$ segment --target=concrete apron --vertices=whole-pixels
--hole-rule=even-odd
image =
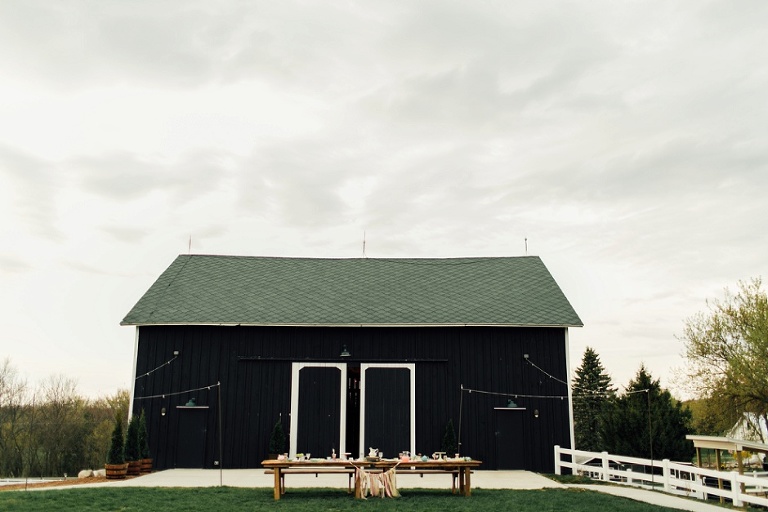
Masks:
[[[274,484],[274,475],[264,473],[264,469],[218,470],[186,469],[175,469],[156,472],[131,479],[89,484],[80,484],[78,488],[91,487],[207,487],[223,485],[233,487],[272,488]],[[525,471],[475,471],[471,476],[471,487],[490,489],[541,489],[547,487],[555,488],[564,486],[538,474]],[[334,488],[347,489],[349,481],[347,475],[286,475],[286,488]],[[451,475],[428,474],[423,476],[407,474],[397,475],[398,488],[403,489],[412,488],[451,489]]]

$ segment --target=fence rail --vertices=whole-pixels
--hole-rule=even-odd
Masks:
[[[756,472],[742,475],[735,471],[725,472],[696,467],[690,464],[675,462],[666,459],[659,461],[610,454],[606,452],[589,452],[564,448],[554,446],[555,473],[561,475],[563,469],[570,469],[573,474],[580,474],[595,479],[613,483],[658,490],[678,495],[703,499],[714,497],[731,501],[734,506],[740,507],[746,504],[768,507],[768,472]]]

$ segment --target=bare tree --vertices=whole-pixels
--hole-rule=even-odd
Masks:
[[[88,412],[91,429],[86,455],[89,462],[89,467],[101,467],[106,461],[108,452],[110,447],[112,431],[114,427],[114,419],[119,413],[123,419],[127,417],[130,398],[129,389],[120,389],[113,395],[98,399],[89,404]]]
[[[7,357],[0,366],[0,474],[19,476],[23,473],[23,439],[24,433],[23,416],[27,387],[26,381],[20,378],[16,369],[11,364]]]
[[[73,474],[84,467],[85,461],[82,455],[84,451],[86,437],[88,433],[84,415],[86,402],[77,394],[76,381],[61,375],[54,375],[45,380],[41,386],[39,394],[42,402],[39,406],[40,417],[37,431],[36,444],[40,448],[44,471],[50,475]]]
[[[63,375],[54,375],[45,380],[34,393],[30,393],[27,383],[21,378],[8,358],[0,364],[0,476],[12,477],[31,476],[59,476],[65,473],[75,474],[82,469],[102,467],[106,460],[114,418],[118,411],[126,418],[130,393],[126,390],[119,390],[113,395],[94,400],[84,398],[78,394],[76,381]]]

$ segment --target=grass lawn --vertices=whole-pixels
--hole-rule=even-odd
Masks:
[[[220,488],[100,488],[33,491],[12,491],[0,492],[0,510],[27,511],[160,511],[238,511],[273,510],[277,512],[364,511],[426,512],[433,511],[495,511],[506,510],[540,512],[554,511],[585,512],[636,512],[674,510],[595,492],[577,489],[513,490],[473,490],[473,496],[469,498],[448,494],[441,490],[425,490],[409,489],[401,490],[403,497],[396,499],[370,498],[366,501],[356,500],[339,489],[293,489],[281,500],[275,503],[271,489]]]

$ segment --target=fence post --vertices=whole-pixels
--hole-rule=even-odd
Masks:
[[[704,491],[705,483],[704,476],[697,473],[692,476],[692,479],[695,479],[696,485],[696,497],[701,500],[706,500],[707,496],[705,490]]]
[[[605,451],[601,452],[602,458],[602,464],[603,476],[602,480],[606,481],[610,481],[609,472],[610,468],[609,467],[609,460],[608,456],[609,456],[608,452]]]
[[[561,468],[560,464],[561,460],[560,453],[560,448],[559,444],[554,446],[555,468],[555,474],[557,475],[561,475]]]
[[[741,499],[741,486],[738,480],[739,474],[735,471],[731,471],[730,474],[731,476],[730,481],[731,483],[732,503],[734,507],[740,507],[744,504]]]
[[[671,488],[671,481],[670,460],[668,459],[662,459],[663,475],[663,488],[665,492],[670,492]]]

